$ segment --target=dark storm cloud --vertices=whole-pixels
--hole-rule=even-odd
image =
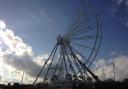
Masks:
[[[34,76],[34,77],[38,74],[41,69],[41,66],[34,62],[30,56],[18,56],[10,54],[6,55],[4,55],[4,62],[13,67],[19,70],[23,71],[29,75]]]

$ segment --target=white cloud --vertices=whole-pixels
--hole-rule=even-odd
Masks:
[[[125,52],[121,51],[116,52],[114,51],[110,53],[111,57],[114,57],[123,55],[124,53]]]
[[[127,5],[128,1],[128,0],[113,0],[113,1],[116,5],[120,5],[125,2]]]
[[[114,63],[115,67],[114,67],[116,79],[116,81],[121,81],[125,79],[126,78],[128,78],[127,74],[128,76],[128,56],[118,56],[112,59],[107,60],[105,59],[97,60],[99,61],[95,62],[96,65],[95,74],[98,75],[101,80],[111,79],[109,78],[113,79],[114,77],[113,68],[113,64],[111,63]]]
[[[0,76],[2,81],[6,81],[10,82],[17,81],[15,82],[21,81],[21,77],[24,70],[25,75],[26,73],[27,78],[25,78],[27,83],[33,82],[35,80],[33,80],[36,75],[37,77],[37,75],[42,67],[43,63],[44,65],[44,59],[49,55],[40,55],[36,57],[34,56],[34,52],[32,51],[32,47],[23,41],[23,39],[16,35],[15,34],[12,30],[8,29],[4,21],[0,20]],[[41,76],[42,78],[42,75]]]
[[[126,26],[128,27],[128,22],[126,22]]]
[[[6,25],[4,21],[0,20],[0,29],[5,29],[6,27]]]
[[[117,52],[111,52],[111,56],[113,56],[117,55]]]
[[[121,24],[127,27],[128,27],[128,16],[126,17],[127,16],[123,17],[120,17],[120,20]]]
[[[12,30],[8,29],[4,21],[0,20],[0,75],[2,78],[2,80],[19,81],[21,81],[22,71],[24,71],[26,75],[26,79],[25,77],[27,83],[31,81],[32,83],[33,81],[33,79],[39,72],[41,68],[41,65],[43,65],[45,60],[48,56],[50,54],[40,55],[35,57],[34,54],[33,50],[32,52],[32,47],[23,41],[20,37],[15,35],[15,34]],[[124,78],[128,78],[128,60],[128,56],[121,56],[121,55],[119,56],[114,58],[107,61],[108,60],[103,59],[99,60],[96,62],[95,61],[96,67],[95,72],[98,76],[99,74],[100,79],[104,80],[105,79],[114,77],[113,76],[113,72],[111,62],[113,62],[116,66],[116,80],[123,80]],[[8,75],[10,76],[5,76]],[[32,76],[34,77],[31,77]]]
[[[119,19],[121,22],[121,24],[126,25],[124,26],[128,27],[127,23],[128,25],[128,15],[127,17],[128,11],[128,0],[113,0],[114,4],[113,3],[112,12],[113,10],[114,14],[118,14],[122,16],[119,17]],[[123,14],[122,15],[122,13],[123,13]]]
[[[127,0],[126,4],[128,7],[128,0]]]
[[[128,0],[114,0],[112,1],[113,3],[113,11],[115,12],[118,11],[123,5],[126,9],[128,6]]]
[[[117,0],[117,4],[120,4],[124,1],[126,0]]]
[[[6,45],[7,46],[7,50],[8,50],[15,53],[17,55],[22,55],[27,54],[28,55],[32,55],[33,51],[32,53],[32,49],[31,46],[29,46],[25,43],[23,41],[20,37],[16,36],[12,30],[8,29],[4,29],[0,30],[0,38],[2,39],[3,45]]]

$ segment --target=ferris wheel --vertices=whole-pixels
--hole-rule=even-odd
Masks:
[[[46,80],[50,82],[48,83],[54,84],[55,81],[59,80],[63,82],[65,81],[67,82],[79,77],[84,80],[84,74],[88,75],[87,74],[89,73],[96,81],[100,81],[97,76],[93,75],[95,74],[91,72],[90,67],[95,59],[98,53],[100,46],[102,38],[102,32],[101,23],[100,19],[98,15],[94,9],[90,7],[90,5],[83,0],[82,2],[83,4],[77,14],[73,20],[72,24],[70,25],[68,29],[63,35],[59,35],[57,38],[57,41],[55,45],[48,58],[43,65],[41,70],[39,74],[37,76],[33,84],[35,84],[40,75],[43,75],[43,82],[47,81]]]

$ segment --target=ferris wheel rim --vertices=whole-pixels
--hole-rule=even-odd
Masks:
[[[91,52],[88,58],[87,57],[87,62],[86,60],[85,65],[86,65],[87,63],[89,68],[95,59],[97,55],[101,44],[102,36],[102,26],[101,22],[100,17],[96,12],[97,11],[93,10],[95,9],[89,6],[87,7],[91,8],[91,12],[94,14],[96,21],[96,37],[95,38],[93,47]],[[68,38],[68,40],[73,40],[69,38]],[[94,56],[92,59],[90,58],[93,56]],[[86,48],[90,48],[88,47],[86,46]],[[97,50],[96,52],[94,51]],[[87,3],[86,5],[88,5]],[[65,36],[64,38],[66,38]],[[98,44],[98,48],[97,46]],[[100,37],[99,38],[99,36],[100,36]],[[71,46],[71,43],[70,44]],[[82,45],[81,44],[81,46],[82,46]],[[84,46],[85,46],[85,45],[84,44]],[[78,51],[78,50],[77,49],[77,51]],[[90,60],[91,59],[91,62]],[[90,62],[89,63],[89,61],[90,61]]]

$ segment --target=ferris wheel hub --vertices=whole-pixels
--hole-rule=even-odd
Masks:
[[[67,37],[63,37],[60,35],[57,36],[57,41],[59,45],[62,44],[65,46],[68,46],[70,42],[70,39],[66,38]]]
[[[57,37],[57,42],[59,42],[62,38],[61,34],[60,36],[59,34]]]

